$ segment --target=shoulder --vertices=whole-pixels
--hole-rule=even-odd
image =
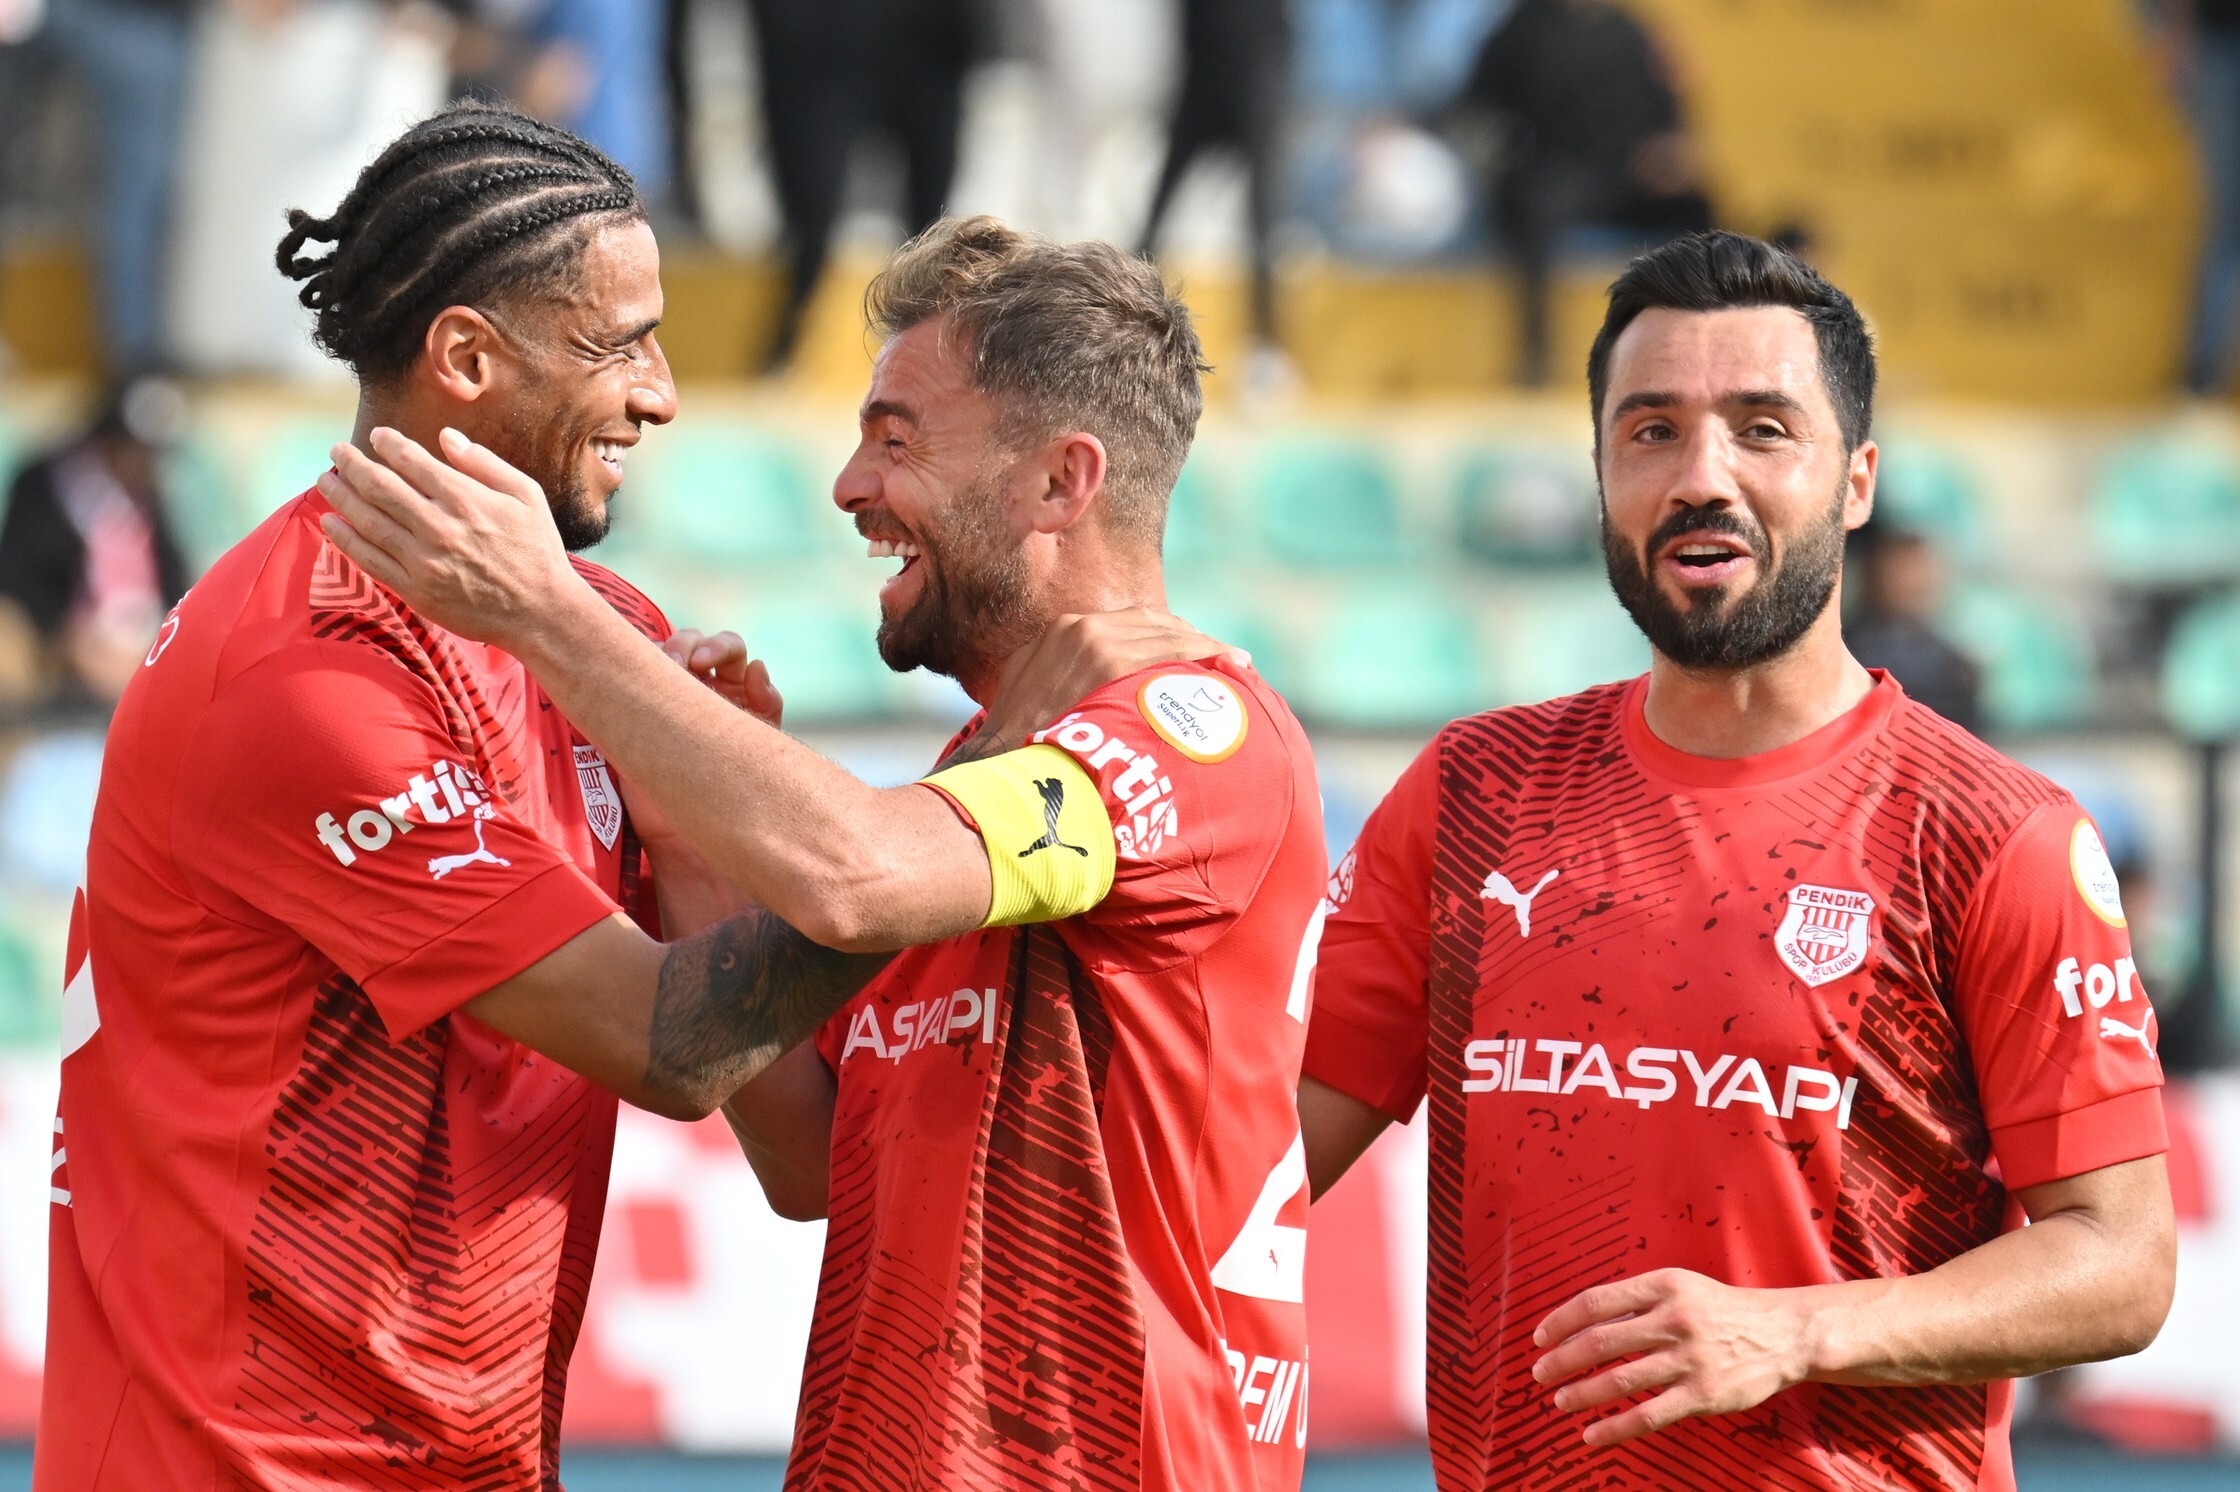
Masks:
[[[570,560],[575,569],[610,606],[647,636],[657,642],[665,640],[675,629],[660,608],[638,588],[603,566],[572,555]]]
[[[2075,806],[2073,797],[2058,784],[2000,752],[1961,727],[1909,698],[1900,702],[1882,736],[1887,759],[1884,764],[1890,788],[1919,805],[1925,826],[1946,836],[1961,835],[1989,841],[1989,850],[2047,805]]]
[[[1602,763],[1623,750],[1622,725],[1626,700],[1636,681],[1611,683],[1539,703],[1500,708],[1457,719],[1441,730],[1426,751],[1446,766],[1470,773],[1514,776],[1555,766]]]

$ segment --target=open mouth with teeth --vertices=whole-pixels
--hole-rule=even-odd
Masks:
[[[1754,560],[1750,548],[1739,539],[1721,535],[1687,538],[1671,544],[1664,552],[1666,567],[1678,583],[1688,588],[1705,588],[1725,584],[1736,578]]]
[[[622,479],[625,453],[629,446],[624,442],[612,439],[594,438],[589,442],[592,453],[599,459],[607,474],[618,487]]]
[[[900,599],[905,580],[916,575],[921,568],[922,554],[918,545],[909,541],[874,538],[867,541],[867,557],[874,559],[900,558],[903,565],[881,586],[880,597],[883,604]]]

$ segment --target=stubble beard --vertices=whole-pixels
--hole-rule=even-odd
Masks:
[[[1676,603],[1656,585],[1636,550],[1613,532],[1604,508],[1601,534],[1611,589],[1658,654],[1687,670],[1736,671],[1766,663],[1788,652],[1827,610],[1840,578],[1846,533],[1842,520],[1847,484],[1839,489],[1821,520],[1798,535],[1777,568],[1771,564],[1770,544],[1762,528],[1723,508],[1677,514],[1651,535],[1643,550],[1652,555],[1679,533],[1695,531],[1732,535],[1749,544],[1759,581],[1729,605],[1727,588],[1704,592],[1685,605]]]
[[[966,490],[937,525],[917,537],[924,572],[917,596],[902,614],[881,617],[876,640],[882,660],[897,674],[920,668],[961,681],[985,673],[1024,641],[1029,628],[1027,572],[1024,557],[1001,521],[1000,482],[990,479]]]

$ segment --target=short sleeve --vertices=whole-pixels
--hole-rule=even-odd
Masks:
[[[399,1040],[527,968],[618,908],[570,859],[527,826],[458,751],[429,687],[377,654],[342,643],[314,642],[278,651],[227,683],[183,746],[185,793],[173,825],[174,855],[213,907],[243,904],[303,938],[363,987],[392,1039]]]
[[[2095,825],[2072,801],[2041,808],[2007,840],[1979,884],[1963,926],[1955,989],[1993,1148],[2008,1187],[2027,1187],[2165,1151],[2155,1013],[2138,979],[2116,879]]]
[[[1291,717],[1247,679],[1209,662],[1136,675],[1105,687],[1031,740],[1070,753],[1096,784],[1112,825],[1117,860],[1112,889],[1082,920],[1087,934],[1075,945],[1093,965],[1109,942],[1111,960],[1140,973],[1202,952],[1223,935],[1259,889],[1293,823],[1300,784]]]
[[[1303,1072],[1405,1123],[1412,1116],[1426,1091],[1428,1055],[1429,886],[1438,790],[1438,740],[1421,753],[1371,815],[1332,877],[1322,935]]]

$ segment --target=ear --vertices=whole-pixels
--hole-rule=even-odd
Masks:
[[[1107,452],[1098,436],[1078,431],[1058,437],[1045,448],[1040,463],[1038,490],[1033,494],[1028,521],[1035,532],[1056,533],[1071,527],[1089,512],[1102,490],[1107,472]]]
[[[490,392],[498,376],[498,363],[505,353],[496,328],[481,312],[466,306],[451,306],[437,314],[424,336],[420,372],[442,394],[461,403],[473,403]]]
[[[1872,515],[1879,467],[1879,447],[1871,440],[1866,440],[1852,453],[1845,492],[1843,521],[1846,531],[1856,530],[1866,524]]]

